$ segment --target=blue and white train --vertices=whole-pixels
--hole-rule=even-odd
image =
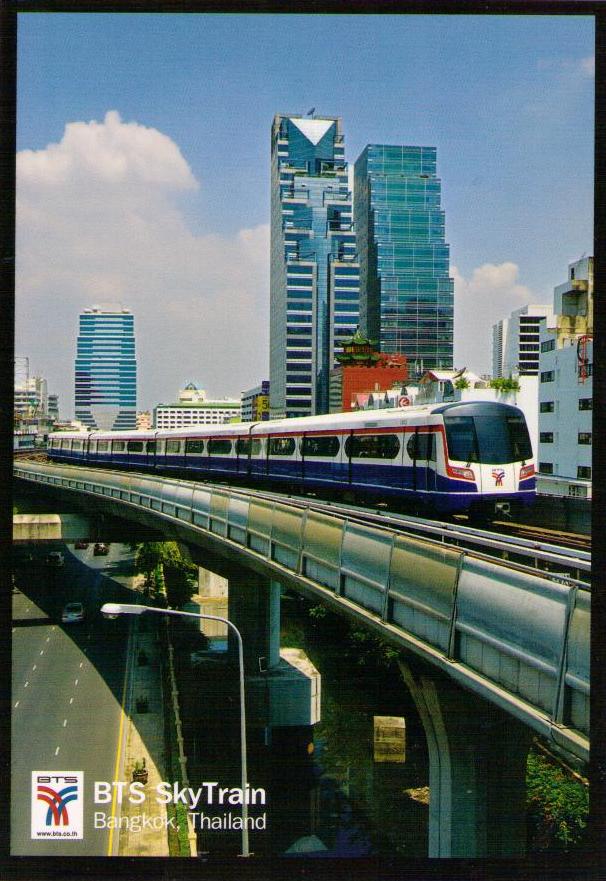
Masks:
[[[516,407],[495,402],[480,401],[407,407],[399,410],[363,411],[293,419],[166,430],[76,433],[55,433],[50,436],[48,453],[52,461],[103,466],[197,478],[229,480],[250,484],[280,485],[290,490],[333,491],[342,498],[407,502],[414,509],[451,513],[469,511],[491,515],[534,500],[535,472],[531,444],[523,412]]]

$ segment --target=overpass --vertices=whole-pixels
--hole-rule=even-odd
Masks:
[[[128,473],[59,465],[17,462],[15,478],[84,502],[88,510],[96,509],[163,532],[167,538],[184,542],[203,557],[203,565],[250,586],[250,602],[267,610],[267,632],[275,631],[275,600],[262,600],[268,581],[280,582],[367,626],[402,651],[401,670],[417,705],[427,736],[430,759],[430,856],[480,856],[523,852],[523,810],[526,751],[533,731],[584,762],[589,756],[589,652],[590,590],[575,579],[542,573],[522,564],[500,561],[481,552],[399,532],[392,526],[360,524],[335,508],[329,512],[270,499],[251,491]],[[263,635],[250,651],[263,653]]]

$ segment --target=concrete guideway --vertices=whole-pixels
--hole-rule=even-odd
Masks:
[[[15,466],[15,477],[57,490],[94,508],[162,530],[166,537],[203,548],[205,552],[281,582],[366,624],[380,636],[421,657],[462,686],[506,711],[558,746],[586,762],[589,751],[589,651],[590,593],[571,579],[560,579],[503,561],[487,559],[468,550],[352,522],[337,511],[331,515],[259,499],[228,488],[171,479],[77,467],[29,463]]]

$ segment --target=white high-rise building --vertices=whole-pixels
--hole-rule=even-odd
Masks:
[[[492,373],[495,378],[538,374],[539,364],[540,331],[542,320],[553,321],[553,308],[547,305],[527,305],[512,312],[509,317],[500,321],[493,326]]]
[[[585,257],[568,266],[568,280],[554,289],[554,318],[541,335],[539,379],[539,440],[537,460],[538,473],[537,490],[546,494],[591,498],[592,458],[593,370],[593,257]]]

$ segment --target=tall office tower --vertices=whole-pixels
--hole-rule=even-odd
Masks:
[[[553,309],[547,305],[528,305],[512,312],[509,318],[503,319],[493,326],[492,371],[494,377],[509,377],[513,375],[537,375],[539,367],[539,350],[541,323],[546,318],[550,327],[553,320]]]
[[[359,274],[352,220],[352,205],[340,118],[334,117],[312,117],[276,115],[272,123],[271,152],[270,410],[270,418],[302,416],[329,412],[329,372],[335,364],[335,355],[342,351],[342,340],[354,334],[358,321]]]
[[[436,176],[436,149],[432,147],[373,145],[364,149],[355,164],[354,189],[354,216],[360,265],[360,321],[362,330],[371,338],[378,341],[379,351],[403,354],[407,357],[411,376],[420,375],[424,370],[453,367],[453,316],[454,282],[449,276],[449,247],[445,242],[445,217],[441,205],[441,182]]]
[[[136,429],[136,367],[134,325],[134,316],[121,306],[105,305],[86,309],[80,314],[75,365],[75,417],[90,429],[109,430]]]

